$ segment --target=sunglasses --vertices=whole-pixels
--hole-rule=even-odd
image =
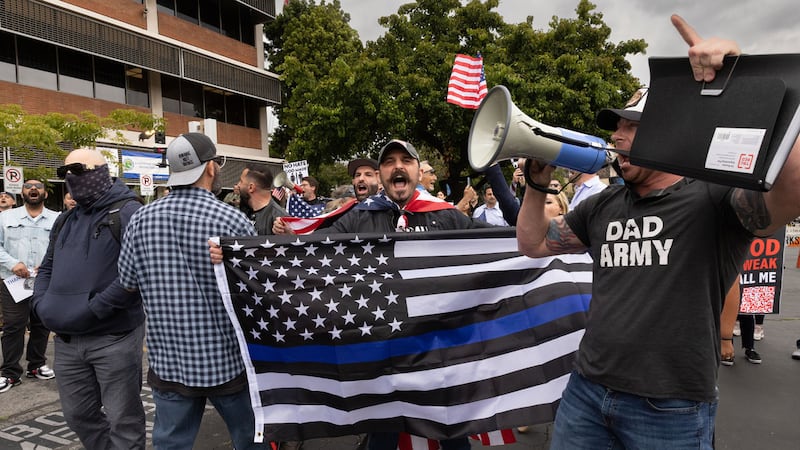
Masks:
[[[71,173],[78,176],[91,171],[96,170],[97,166],[92,165],[88,165],[80,163],[72,163],[65,165],[61,166],[56,169],[56,173],[59,178],[64,179],[67,173]]]
[[[220,155],[211,159],[211,161],[213,161],[218,164],[221,169],[226,163],[227,159],[225,155]]]
[[[44,186],[42,183],[24,183],[23,186],[24,189],[30,189],[35,188],[41,190],[45,187]]]

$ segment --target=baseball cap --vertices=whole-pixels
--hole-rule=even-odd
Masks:
[[[216,154],[216,147],[209,137],[201,133],[187,133],[179,136],[170,143],[166,150],[166,155],[169,165],[169,175],[167,186],[181,186],[194,184],[201,176],[207,162],[215,158]]]
[[[355,172],[359,167],[366,166],[370,167],[375,170],[378,170],[379,166],[378,162],[376,160],[369,158],[358,158],[360,159],[355,159],[351,161],[348,165],[348,172],[351,178],[354,176]]]
[[[623,109],[604,109],[599,112],[597,116],[596,122],[599,127],[606,130],[613,131],[617,130],[617,122],[621,118],[633,121],[640,121],[642,112],[645,105],[648,92],[648,88],[639,88],[628,101]]]
[[[405,151],[414,158],[419,161],[420,159],[419,155],[414,147],[409,143],[405,141],[395,139],[388,142],[380,151],[378,161],[381,162],[383,161],[385,154],[392,150],[397,149],[401,149]]]

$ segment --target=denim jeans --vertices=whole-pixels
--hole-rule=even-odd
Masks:
[[[714,421],[717,408],[717,400],[711,403],[678,399],[654,399],[613,391],[588,380],[574,371],[564,392],[557,412],[550,450],[609,449],[646,449],[650,450],[711,449],[714,430]]]
[[[129,449],[144,449],[146,445],[145,416],[141,398],[144,324],[140,324],[137,328],[123,335],[79,335],[71,336],[68,343],[58,336],[54,337],[56,379],[65,419],[70,429],[77,434],[86,449],[122,448]]]
[[[172,392],[160,391],[153,388],[153,395],[156,407],[154,426],[152,434],[153,447],[157,450],[189,450],[193,448],[194,442],[200,427],[206,403],[206,397],[188,397]],[[255,421],[247,388],[235,394],[219,396],[213,396],[207,397],[225,422],[236,450],[257,449],[269,449],[269,443],[254,443],[255,429]]]

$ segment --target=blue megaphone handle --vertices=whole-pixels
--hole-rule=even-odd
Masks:
[[[559,128],[563,136],[569,140],[585,143],[587,146],[584,146],[562,141],[561,148],[557,157],[552,163],[553,165],[570,169],[576,171],[586,173],[594,173],[601,169],[607,162],[606,142],[602,139],[598,137],[581,133],[566,129]],[[595,143],[598,147],[591,146]]]

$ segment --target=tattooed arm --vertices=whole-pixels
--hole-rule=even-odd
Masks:
[[[740,221],[745,228],[758,236],[770,236],[781,227],[800,215],[800,138],[797,139],[786,161],[771,190],[767,192],[752,191],[741,189],[735,189],[731,197],[731,203]]]
[[[526,190],[517,219],[516,230],[519,251],[523,254],[530,257],[541,257],[569,253],[580,253],[587,249],[570,228],[562,216],[551,219],[547,218],[544,210],[546,194],[536,190],[527,185]],[[530,179],[541,186],[548,186],[553,167],[538,161],[530,160],[528,165]]]

